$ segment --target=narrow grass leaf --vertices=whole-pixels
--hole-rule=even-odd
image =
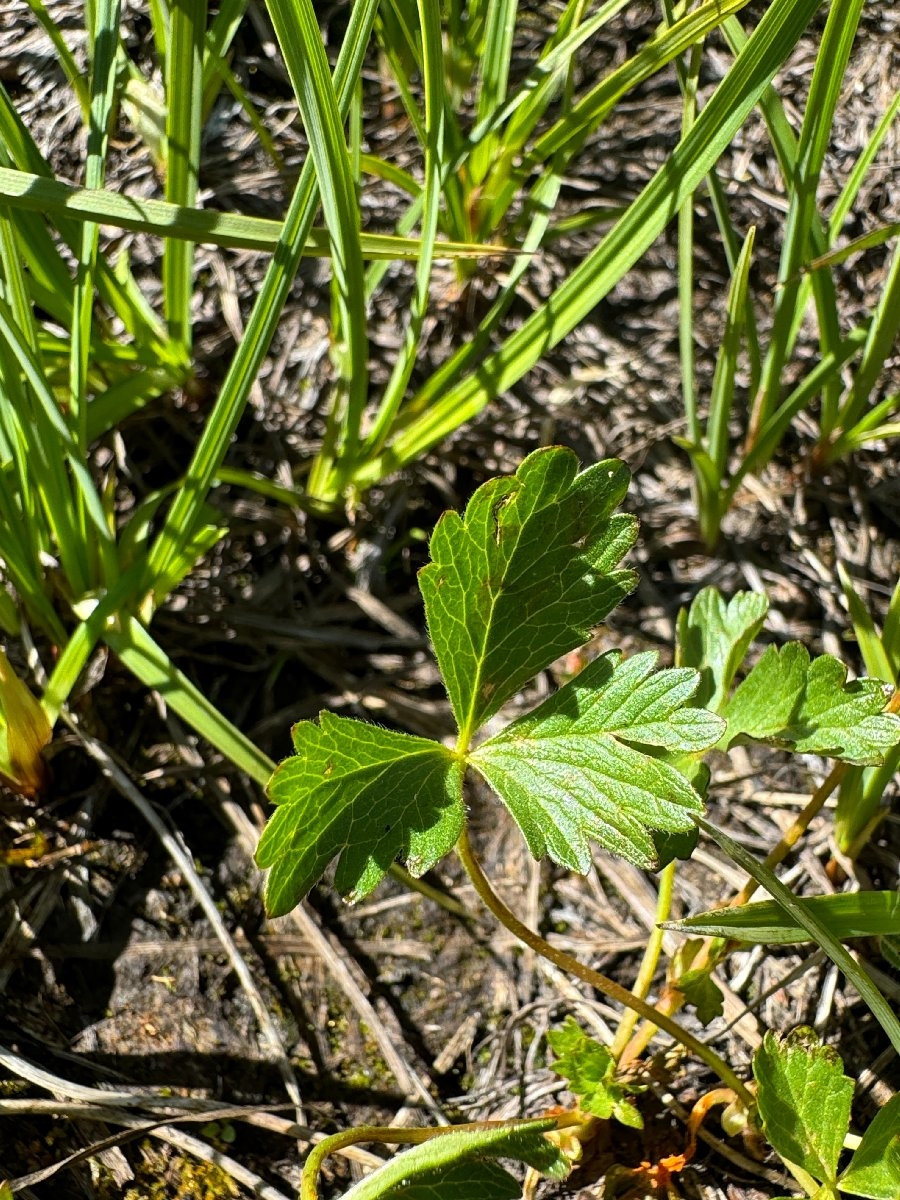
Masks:
[[[763,901],[740,906],[712,910],[678,921],[664,923],[664,928],[697,935],[735,939],[752,944],[790,944],[812,940],[809,931],[795,921],[775,901]],[[884,891],[833,895],[806,898],[804,902],[811,913],[840,942],[855,938],[897,935],[900,931],[900,893]]]
[[[300,262],[312,224],[316,202],[316,181],[314,164],[310,157],[303,167],[282,226],[279,243],[246,326],[243,341],[233,357],[186,474],[184,488],[180,491],[152,548],[148,568],[147,588],[152,588],[153,575],[167,570],[171,560],[180,554],[202,512],[208,492],[233,437],[261,363],[272,338]],[[377,0],[362,0],[353,7],[335,71],[335,88],[342,113],[348,112],[353,86],[360,73],[377,7]]]
[[[888,657],[896,672],[900,672],[900,582],[899,580],[892,594],[882,632],[882,643]]]
[[[830,140],[834,116],[864,0],[848,0],[843,4],[832,4],[817,54],[797,149],[795,173],[789,177],[791,201],[785,226],[775,316],[758,397],[754,403],[753,424],[755,429],[766,421],[776,400],[784,367],[805,306],[803,288],[796,282],[798,270],[811,249],[815,253],[823,249],[817,200],[818,182]],[[814,277],[822,356],[834,351],[840,339],[835,293],[822,274]],[[835,407],[837,391],[829,380],[823,392],[823,432],[830,432],[831,419],[827,414]]]
[[[898,90],[876,127],[854,166],[833,208],[828,228],[828,245],[832,244],[840,233],[874,161],[894,123],[900,113],[900,90]]]
[[[900,235],[900,222],[879,226],[839,247],[809,261],[801,268],[806,273],[842,264],[855,255],[863,252],[868,249],[875,248]]]
[[[113,538],[106,514],[81,451],[48,385],[41,363],[25,340],[8,305],[0,299],[0,344],[4,342],[13,362],[17,363],[36,402],[24,416],[22,425],[28,468],[37,482],[39,496],[54,530],[57,546],[65,565],[73,593],[79,596],[91,586],[91,570],[86,539],[78,533],[78,511],[83,511],[90,518],[93,537],[111,545]],[[75,482],[74,494],[64,464],[67,463]]]
[[[874,622],[871,611],[856,591],[849,573],[843,563],[837,562],[838,576],[847,605],[853,629],[867,671],[874,677],[893,682],[896,681],[897,667],[893,665],[885,649]]]
[[[207,10],[206,0],[169,0],[168,34],[165,67],[167,111],[165,197],[168,202],[191,208],[195,206],[199,185],[199,172],[203,75],[202,66]],[[168,239],[164,248],[163,269],[164,308],[171,336],[179,345],[189,348],[192,340],[191,303],[193,292],[193,245],[187,241]]]
[[[409,317],[403,341],[365,444],[365,453],[380,449],[388,435],[414,369],[419,342],[427,309],[441,198],[441,176],[444,157],[444,116],[446,104],[443,82],[443,44],[438,0],[419,0],[425,105],[425,185],[423,195],[421,242],[414,293],[411,299]]]
[[[501,141],[505,157],[514,149],[521,149],[558,88],[558,79],[569,72],[578,50],[628,4],[629,0],[608,0],[586,19],[577,21],[572,19],[574,14],[583,15],[581,0],[570,0],[557,31],[544,48],[538,61],[506,102],[476,123],[469,136],[469,145],[474,146],[504,127]],[[458,169],[459,161],[451,166]]]
[[[22,171],[0,167],[0,198],[19,211],[42,212],[54,217],[70,216],[75,221],[88,221],[157,236],[227,247],[272,252],[277,248],[282,228],[281,222],[263,218],[186,207],[112,191],[79,188]],[[417,261],[422,257],[423,245],[420,238],[362,233],[361,248],[364,258],[391,261],[400,259]],[[434,257],[448,259],[516,253],[500,244],[464,243],[435,240]],[[328,257],[331,251],[327,230],[315,228],[309,232],[304,251],[307,256]]]
[[[85,173],[85,184],[92,189],[102,186],[105,175],[109,133],[116,79],[115,66],[118,44],[120,9],[119,0],[95,0],[93,28],[88,31],[92,41],[91,98]],[[94,277],[99,231],[94,223],[83,223],[80,228],[70,341],[68,404],[70,422],[75,434],[78,451],[86,464],[88,451],[87,432],[87,388],[94,301]],[[100,563],[95,566],[94,580],[112,581],[117,573],[117,561],[111,536],[98,541]],[[81,541],[87,548],[92,545],[88,518],[81,493],[76,493],[77,519]]]
[[[518,294],[518,285],[527,271],[531,255],[537,252],[542,245],[555,209],[562,181],[562,172],[552,163],[541,175],[528,194],[526,208],[534,214],[521,246],[521,251],[509,270],[503,287],[471,338],[456,350],[454,354],[432,374],[419,391],[406,405],[403,415],[402,426],[407,425],[435,404],[446,391],[457,383],[464,373],[482,360],[490,352],[491,340]]]
[[[217,11],[211,21],[205,35],[202,62],[202,110],[203,120],[207,117],[217,96],[220,84],[228,73],[226,59],[238,29],[247,9],[248,0],[220,0]]]
[[[733,66],[706,105],[692,129],[610,233],[566,281],[504,344],[478,364],[477,370],[439,396],[422,415],[401,432],[382,455],[367,461],[355,474],[355,481],[362,487],[422,453],[452,429],[479,412],[493,398],[520,379],[548,349],[557,344],[593,309],[650,245],[717,160],[795,44],[818,7],[818,0],[773,0]]]
[[[117,629],[107,629],[103,635],[105,640],[131,672],[146,686],[157,691],[165,702],[197,732],[236,766],[262,785],[268,781],[275,766],[247,737],[222,715],[200,690],[176,667],[137,619],[122,613]]]
[[[88,86],[83,73],[67,44],[59,26],[54,20],[41,0],[26,0],[28,6],[50,40],[56,53],[58,61],[78,101],[86,125],[89,120],[89,114],[91,101]]]
[[[506,98],[518,5],[516,0],[495,0],[487,6],[487,26],[483,50],[478,67],[478,75],[475,118],[476,122],[484,122],[501,107]],[[477,188],[484,180],[491,166],[496,149],[495,138],[483,137],[474,147],[467,163],[472,185]]]
[[[871,321],[865,346],[848,396],[841,405],[837,420],[837,427],[852,434],[852,429],[864,416],[869,400],[888,357],[893,351],[900,327],[900,240],[893,253],[886,281]]]
[[[743,478],[762,469],[770,460],[795,417],[810,405],[823,389],[836,381],[840,382],[842,369],[860,350],[867,338],[867,326],[859,326],[842,340],[834,351],[822,357],[767,419],[761,430],[756,430],[750,447],[734,470],[727,491],[727,500],[731,502]]]
[[[731,282],[726,307],[726,325],[717,360],[710,401],[707,429],[709,452],[720,479],[724,478],[728,459],[728,429],[733,401],[738,358],[744,334],[747,309],[749,273],[757,227],[752,226],[747,233]]]
[[[661,30],[655,38],[593,88],[568,114],[537,140],[528,161],[543,161],[563,148],[570,154],[577,150],[589,133],[598,126],[623,96],[703,39],[730,15],[744,7],[749,0],[706,0],[675,23]]]
[[[308,138],[325,219],[332,243],[332,265],[341,309],[341,336],[347,343],[346,361],[343,368],[347,410],[341,425],[341,450],[351,456],[359,443],[363,414],[368,394],[368,343],[366,322],[364,274],[360,244],[360,218],[355,181],[342,128],[343,118],[323,46],[317,17],[310,0],[267,0],[267,5],[301,111]]]
[[[884,1030],[896,1051],[900,1054],[900,1022],[890,1006],[869,976],[814,913],[810,913],[807,903],[794,895],[770,869],[756,859],[752,854],[722,831],[702,818],[698,818],[698,824],[726,853],[739,866],[761,885],[792,919],[807,930],[813,940],[839,968],[860,995]]]
[[[679,353],[682,395],[688,434],[695,442],[699,442],[701,433],[698,415],[694,343],[694,197],[693,193],[680,204],[677,221],[678,241]],[[680,63],[678,73],[683,92],[682,115],[682,138],[688,135],[696,119],[698,81],[703,58],[701,44],[692,46],[686,70]],[[702,508],[712,505],[718,510],[718,486],[712,498],[700,493],[701,518],[703,522]],[[664,7],[668,15],[671,5],[667,3]]]

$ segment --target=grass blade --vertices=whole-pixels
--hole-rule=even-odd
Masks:
[[[870,610],[856,591],[847,568],[839,561],[837,565],[837,572],[848,610],[854,634],[857,640],[866,670],[871,677],[891,682],[896,682],[896,672],[885,649]]]
[[[892,351],[900,328],[900,241],[893,254],[884,288],[872,318],[866,343],[847,399],[841,406],[836,425],[852,437],[853,427],[863,418],[868,401],[882,371],[887,358]]]
[[[679,57],[724,22],[726,18],[746,6],[749,0],[708,0],[663,30],[635,55],[606,77],[574,106],[571,112],[538,139],[528,159],[529,164],[546,160],[552,154],[565,149],[570,155],[580,147],[587,135],[598,126],[624,95],[659,71],[663,66]]]
[[[88,188],[100,188],[104,182],[109,133],[113,103],[120,11],[119,0],[95,0],[93,28],[88,30],[93,49],[91,69],[91,90],[85,181]],[[87,388],[94,295],[94,280],[99,230],[95,223],[84,222],[80,228],[70,341],[68,402],[70,418],[82,463],[86,465],[88,452],[87,431]],[[102,571],[93,577],[92,582],[110,582],[118,574],[117,560],[112,537],[102,537],[97,544],[102,562]],[[76,516],[81,542],[90,557],[89,547],[93,544],[82,492],[76,490]]]
[[[199,171],[203,74],[202,68],[207,6],[205,0],[170,0],[166,62],[167,119],[166,124],[166,177],[165,196],[169,202],[189,207],[195,206],[199,182]],[[189,349],[192,341],[191,303],[193,292],[193,245],[188,242],[169,238],[165,244],[163,266],[164,308],[170,334],[179,345]]]
[[[484,48],[479,65],[479,79],[475,114],[476,122],[486,121],[500,107],[506,99],[518,4],[516,0],[494,0],[487,7],[487,26]],[[484,180],[491,166],[496,149],[495,138],[486,136],[474,147],[468,162],[471,185],[477,188]]]
[[[346,408],[341,421],[341,452],[353,456],[359,444],[363,414],[368,395],[368,347],[364,274],[360,244],[360,218],[355,181],[342,128],[343,120],[311,0],[268,0],[268,7],[303,118],[313,160],[326,224],[332,241],[332,263],[339,304],[341,329],[338,335],[346,341],[343,369]]]
[[[707,438],[710,455],[721,480],[726,475],[728,450],[728,427],[733,399],[738,357],[745,328],[749,274],[755,239],[756,227],[752,226],[749,230],[731,281],[726,309],[726,326],[714,375],[707,428]]]
[[[726,852],[730,858],[765,889],[791,920],[807,932],[812,940],[824,951],[856,989],[884,1030],[896,1051],[900,1054],[900,1021],[874,983],[806,902],[797,897],[766,867],[742,846],[719,829],[699,817],[697,822],[701,829]]]
[[[380,450],[391,430],[394,419],[401,404],[415,364],[416,354],[427,309],[441,195],[441,177],[444,149],[444,113],[446,101],[443,82],[443,47],[438,0],[419,0],[423,61],[426,149],[422,223],[421,254],[417,265],[415,290],[411,302],[409,319],[404,339],[364,448],[366,454]]]
[[[768,463],[795,416],[805,409],[830,380],[840,378],[840,371],[854,356],[865,342],[868,329],[864,326],[852,331],[839,345],[836,351],[822,358],[781,404],[758,433],[751,449],[744,455],[733,476],[728,489],[729,500],[733,497],[740,482],[745,476],[759,470]]]
[[[841,231],[858,194],[860,188],[891,127],[900,112],[900,90],[898,90],[885,113],[879,122],[854,167],[833,209],[828,228],[828,243],[832,244]]]
[[[753,404],[748,445],[752,445],[761,427],[765,424],[777,399],[782,373],[805,309],[805,291],[798,279],[798,272],[809,251],[818,252],[821,242],[816,192],[830,138],[834,115],[864,0],[849,0],[844,4],[832,4],[817,56],[797,149],[795,171],[786,176],[790,189],[791,201],[786,223],[778,278],[780,283],[770,344],[764,365],[759,390]],[[812,287],[816,295],[822,357],[834,351],[840,338],[835,295],[825,275],[817,275]],[[823,433],[832,429],[838,392],[837,381],[829,381],[823,392]]]
[[[624,275],[659,234],[721,154],[791,50],[819,5],[817,0],[774,0],[733,66],[699,116],[692,130],[607,236],[550,299],[535,312],[505,343],[481,362],[477,370],[426,405],[421,392],[412,403],[427,410],[402,431],[382,455],[369,461],[355,474],[355,482],[363,487],[418,456],[452,430],[481,411],[489,401],[523,377],[545,352],[569,333]]]
[[[63,37],[61,31],[41,0],[26,0],[28,6],[50,40],[56,52],[59,63],[76,96],[86,124],[88,123],[91,102],[88,88],[82,72]]]
[[[900,582],[898,582],[893,592],[884,624],[882,635],[882,642],[889,660],[897,665],[898,672],[900,672]]]
[[[812,940],[808,929],[792,919],[781,905],[773,901],[762,901],[739,906],[707,911],[679,921],[666,922],[664,927],[686,933],[740,940],[752,944],[789,944]],[[819,896],[803,900],[806,909],[824,925],[835,939],[841,942],[853,938],[896,934],[900,920],[900,894],[889,891],[879,891]]]
[[[202,72],[202,117],[204,121],[210,112],[222,81],[227,82],[227,55],[247,8],[247,0],[221,0],[217,11],[210,24],[204,41]]]
[[[245,329],[244,338],[231,363],[180,490],[151,551],[146,582],[147,590],[152,590],[154,578],[170,573],[173,560],[182,554],[201,518],[207,495],[228,448],[247,401],[251,386],[270,342],[301,259],[314,216],[316,200],[316,178],[312,159],[306,160],[286,215],[275,253]],[[358,0],[353,9],[336,67],[334,87],[342,113],[348,112],[353,87],[361,69],[377,8],[377,0]]]
[[[226,247],[272,252],[277,248],[282,229],[282,222],[269,219],[186,207],[111,191],[80,188],[22,171],[0,167],[0,198],[20,212],[44,212],[55,219],[70,216],[73,230],[83,220],[158,236]],[[363,233],[359,242],[364,259],[391,261],[402,260],[419,261],[424,250],[421,238]],[[433,256],[446,259],[471,258],[516,253],[501,245],[436,240]],[[331,249],[327,231],[317,227],[309,232],[303,252],[306,257],[329,257]]]
[[[105,631],[104,638],[129,670],[146,686],[159,692],[166,703],[194,729],[202,735],[230,761],[265,788],[276,765],[219,712],[202,693],[174,665],[137,619],[123,614],[118,629]]]

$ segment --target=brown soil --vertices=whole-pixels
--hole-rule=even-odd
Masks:
[[[427,880],[475,914],[464,919],[390,879],[368,901],[349,909],[323,883],[296,918],[266,921],[251,849],[266,804],[259,790],[198,740],[113,659],[98,658],[75,708],[81,726],[102,743],[186,848],[270,1016],[280,1049],[268,1043],[252,1000],[180,869],[137,809],[65,730],[52,747],[53,787],[36,802],[0,797],[0,846],[20,846],[40,832],[49,852],[31,866],[0,866],[0,1045],[56,1077],[58,1099],[78,1099],[61,1084],[129,1092],[158,1089],[242,1114],[182,1123],[172,1109],[165,1122],[255,1172],[273,1197],[293,1195],[304,1156],[278,1055],[297,1078],[307,1125],[326,1132],[366,1123],[414,1124],[534,1115],[566,1099],[562,1082],[548,1067],[544,1033],[571,1012],[603,1038],[619,1014],[587,988],[567,982],[486,919],[453,857]],[[669,232],[589,319],[530,376],[424,461],[373,489],[350,522],[305,516],[224,486],[214,498],[230,531],[154,621],[154,636],[215,704],[276,760],[290,752],[290,725],[324,708],[433,737],[448,736],[452,722],[426,642],[414,573],[426,558],[422,536],[446,507],[460,507],[479,483],[548,441],[571,445],[586,463],[615,453],[635,471],[628,505],[641,519],[640,588],[611,618],[602,645],[671,652],[675,614],[702,586],[765,587],[773,602],[768,635],[836,653],[861,668],[832,569],[837,557],[849,565],[879,614],[895,582],[900,546],[900,488],[888,452],[872,450],[816,479],[803,470],[810,430],[802,428],[765,475],[740,495],[718,554],[704,555],[697,539],[687,459],[668,439],[684,429],[678,386],[674,232]],[[470,797],[473,840],[500,893],[528,923],[629,987],[653,920],[656,880],[600,852],[585,879],[533,862],[503,810],[475,789]],[[33,1196],[151,1197],[253,1195],[253,1188],[148,1128],[131,1129],[91,1112],[58,1116],[0,1110],[0,1178],[28,1176],[100,1142],[101,1148],[20,1193]],[[715,1021],[707,1035],[745,1075],[759,1031],[812,1023],[840,1052],[860,1084],[855,1119],[860,1126],[900,1083],[897,1060],[870,1014],[822,956],[783,948],[734,954],[724,975],[743,1020]],[[302,270],[231,458],[280,481],[295,479],[321,434],[328,370],[328,270],[315,262]],[[198,387],[133,418],[126,431],[134,497],[179,475],[265,266],[257,255],[199,250]],[[674,74],[663,73],[596,136],[563,197],[574,213],[587,195],[619,201],[635,195],[677,137],[681,111]],[[83,147],[56,61],[23,0],[7,0],[0,35],[0,76],[61,176],[78,180]],[[722,763],[711,798],[713,814],[758,852],[771,847],[827,769],[821,761],[742,753]],[[616,1133],[567,1185],[542,1185],[539,1197],[595,1196],[609,1161],[636,1164],[683,1148],[683,1111],[716,1082],[696,1063],[657,1058],[648,1077],[646,1139]],[[890,5],[869,5],[827,180],[838,188],[896,76],[900,15]],[[207,143],[202,185],[217,207],[277,216],[287,183],[251,148],[241,118],[223,100]],[[779,254],[780,188],[759,126],[749,121],[723,170],[753,183],[733,190],[739,228],[758,222],[758,279],[773,279]],[[779,1167],[730,1140],[730,1159],[706,1144],[675,1185],[677,1196],[745,1200],[783,1195],[790,1182]],[[248,21],[234,62],[278,137],[289,177],[304,156],[286,84],[266,49],[264,20]],[[710,382],[727,283],[711,211],[699,210],[698,372],[702,389]],[[730,894],[740,877],[711,846],[679,872],[677,909],[694,912]],[[827,815],[816,820],[786,876],[796,890],[833,889],[824,867],[832,855]],[[580,234],[540,256],[514,322],[580,260],[595,235]],[[862,885],[897,887],[900,822],[890,816],[855,868]],[[874,220],[898,220],[898,134],[892,136],[859,204]],[[409,272],[400,269],[373,316],[376,378],[389,368]],[[585,71],[599,72],[651,29],[656,5],[633,4]],[[848,322],[864,310],[884,276],[885,253],[877,250],[844,271]],[[118,187],[158,194],[153,168],[124,128],[114,151]],[[444,357],[466,314],[439,306],[421,371]],[[399,119],[383,121],[375,152],[403,152],[410,138]],[[371,228],[388,227],[392,197],[382,188],[364,198]],[[327,1167],[326,1195],[339,1195],[359,1166],[336,1158]],[[9,1069],[0,1091],[7,1099],[48,1097],[55,1089],[20,1083]],[[784,87],[801,98],[809,77],[808,45],[794,58]],[[895,1001],[900,978],[872,945],[862,951]],[[146,21],[129,5],[136,57],[150,54]],[[130,237],[133,260],[155,271],[151,243]],[[77,30],[82,8],[68,0],[52,10]]]

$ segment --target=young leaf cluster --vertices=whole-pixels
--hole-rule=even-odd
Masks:
[[[856,764],[880,764],[900,739],[900,718],[885,710],[885,683],[870,678],[847,682],[847,667],[828,654],[812,659],[803,644],[794,641],[782,647],[769,646],[739,684],[733,686],[753,639],[761,629],[768,607],[767,599],[759,593],[738,593],[728,604],[714,588],[701,591],[689,609],[680,614],[678,625],[679,661],[702,672],[700,698],[728,723],[720,744],[724,749],[740,741],[752,740],[801,753],[813,753]]]
[[[571,1092],[577,1097],[581,1111],[605,1120],[612,1118],[632,1128],[643,1128],[643,1118],[629,1097],[627,1086],[615,1080],[616,1062],[609,1050],[584,1032],[574,1018],[569,1015],[561,1028],[548,1032],[547,1039],[557,1058],[551,1067],[565,1079]]]

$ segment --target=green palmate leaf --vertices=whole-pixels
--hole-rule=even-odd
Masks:
[[[425,1172],[382,1193],[381,1200],[471,1200],[476,1196],[481,1200],[519,1200],[522,1193],[522,1184],[496,1162],[472,1159]]]
[[[678,663],[682,666],[694,667],[701,672],[701,684],[696,697],[697,702],[719,711],[752,641],[761,628],[768,609],[768,600],[763,593],[739,592],[727,604],[717,589],[709,587],[699,592],[689,609],[680,611],[677,625]]]
[[[853,1195],[865,1197],[869,1200],[895,1200],[900,1194],[900,1094],[896,1094],[883,1106],[867,1129],[848,1166],[839,1181],[840,1189]]]
[[[753,1068],[758,1085],[758,1104],[766,1138],[783,1158],[805,1170],[818,1181],[833,1186],[836,1181],[838,1160],[848,1126],[854,1087],[853,1081],[843,1074],[843,1064],[835,1051],[822,1045],[812,1029],[798,1028],[781,1041],[768,1031],[754,1057]]]
[[[786,944],[814,940],[811,933],[792,919],[791,915],[773,901],[764,901],[740,906],[713,910],[679,921],[665,923],[666,928],[708,936],[732,938],[754,944]],[[900,932],[900,892],[881,891],[813,897],[803,899],[807,909],[839,941],[860,937],[885,936]]]
[[[579,473],[573,452],[556,447],[540,450],[527,457],[514,476],[492,480],[477,490],[463,514],[446,513],[437,524],[430,545],[432,562],[419,573],[430,634],[459,728],[461,747],[466,748],[476,730],[525,683],[561,655],[588,640],[592,630],[636,584],[634,572],[614,569],[635,539],[635,523],[632,517],[612,512],[625,496],[629,475],[623,464],[610,459]]]
[[[579,675],[530,714],[519,719],[471,753],[468,761],[484,776],[511,811],[536,859],[548,854],[560,864],[585,873],[589,869],[591,840],[643,867],[654,867],[658,857],[651,830],[688,830],[704,804],[695,789],[675,767],[639,747],[653,746],[672,753],[697,753],[714,745],[721,735],[725,724],[712,713],[688,706],[700,680],[696,670],[681,669],[653,672],[657,655],[645,652],[623,662],[615,650],[594,660]]]
[[[407,1197],[408,1193],[400,1190],[424,1178],[434,1181],[444,1172],[465,1161],[504,1158],[519,1160],[554,1179],[566,1178],[570,1166],[558,1147],[543,1135],[555,1127],[554,1120],[537,1120],[478,1130],[452,1128],[398,1155],[346,1192],[343,1200],[382,1200],[386,1197],[399,1196]],[[456,1195],[462,1200],[462,1193],[457,1190]],[[474,1194],[482,1196],[478,1189]]]
[[[548,1032],[547,1041],[557,1057],[552,1066],[553,1070],[566,1079],[570,1090],[578,1099],[581,1110],[603,1119],[614,1118],[633,1128],[643,1128],[643,1120],[640,1113],[628,1097],[626,1088],[615,1080],[616,1062],[609,1050],[584,1032],[574,1018],[569,1016],[561,1029]]]
[[[402,857],[413,874],[420,875],[451,849],[463,827],[464,815],[461,788],[462,767],[456,757],[439,743],[322,712],[318,723],[302,721],[293,728],[296,755],[280,764],[269,785],[269,798],[279,807],[262,834],[256,856],[260,867],[271,868],[266,887],[266,908],[272,916],[295,907],[335,857],[340,857],[335,882],[339,891],[354,900],[366,895],[382,878],[396,858]]]
[[[847,667],[827,654],[810,661],[808,650],[800,643],[790,643],[781,649],[770,646],[735,692],[723,712],[728,722],[727,740],[730,745],[741,735],[793,748],[797,752],[815,753],[861,764],[877,764],[900,739],[900,717],[882,711],[885,703],[884,685],[877,680],[864,679],[846,683]]]

